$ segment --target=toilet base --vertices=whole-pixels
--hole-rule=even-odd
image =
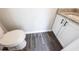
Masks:
[[[8,47],[3,47],[2,51],[3,50],[4,51],[8,51]]]
[[[27,43],[25,40],[16,46],[12,47],[8,47],[8,48],[10,51],[15,50],[21,50],[26,47],[26,43]]]

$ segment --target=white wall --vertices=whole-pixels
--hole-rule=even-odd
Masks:
[[[6,28],[6,29],[10,31],[11,30],[18,28],[22,29],[27,33],[35,32],[42,31],[46,31],[51,30],[52,24],[55,17],[56,11],[58,9],[54,8],[11,8],[7,9],[0,9],[1,14],[0,12],[1,16],[2,20],[1,18],[0,20]]]

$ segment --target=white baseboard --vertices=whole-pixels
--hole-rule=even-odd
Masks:
[[[37,33],[44,32],[48,32],[53,30],[50,29],[48,30],[43,30],[35,31],[25,32],[25,34]]]

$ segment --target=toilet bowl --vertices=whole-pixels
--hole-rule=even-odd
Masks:
[[[5,34],[3,36],[0,40],[0,45],[5,46],[3,47],[8,47],[9,50],[20,50],[24,48],[26,46],[25,35],[24,31],[20,30],[15,30],[8,32]]]

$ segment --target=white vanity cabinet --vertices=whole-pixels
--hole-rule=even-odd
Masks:
[[[63,26],[60,31],[58,35],[58,39],[62,46],[64,47],[71,43],[73,41],[79,38],[79,26],[71,21],[67,20],[67,23],[64,25]]]
[[[79,38],[79,25],[64,17],[65,21],[63,21],[64,23],[62,24],[62,26],[60,24],[61,28],[59,29],[59,32],[57,31],[58,34],[56,36],[57,37],[60,43],[63,47],[65,47],[73,41]],[[55,25],[53,25],[53,28],[54,28]],[[53,29],[53,32],[56,33],[54,32],[54,29]],[[55,22],[57,19],[55,19]],[[60,18],[59,18],[60,19]],[[57,22],[58,23],[58,22]],[[54,24],[55,24],[55,23]]]
[[[55,35],[57,36],[65,20],[65,18],[60,15],[57,15],[54,22],[52,29]]]

